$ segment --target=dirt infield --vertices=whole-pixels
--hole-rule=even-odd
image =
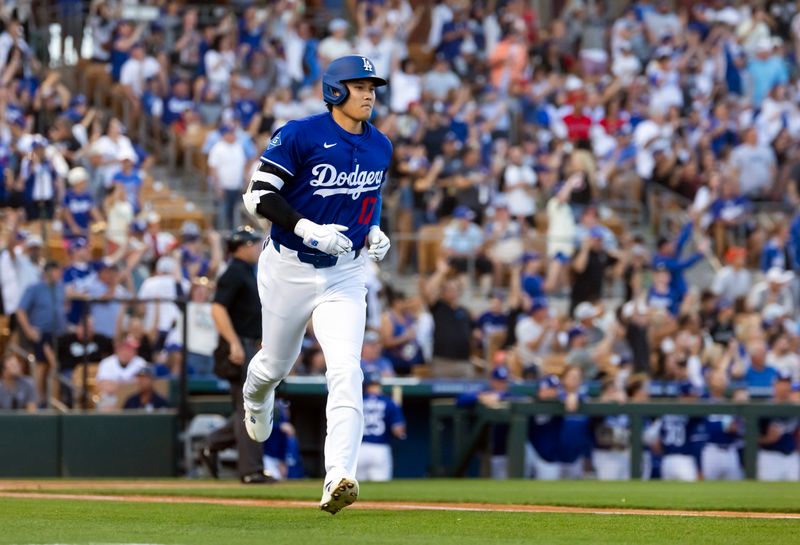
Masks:
[[[213,498],[174,495],[170,496],[74,494],[56,492],[60,488],[108,489],[118,483],[110,481],[92,482],[66,481],[62,483],[38,483],[30,481],[2,481],[0,485],[0,498],[23,499],[130,502],[169,504],[181,503],[270,508],[318,508],[315,502],[288,500]],[[395,502],[368,502],[356,502],[353,509],[411,511],[424,510],[466,512],[540,513],[565,514],[620,515],[762,519],[789,519],[800,520],[800,513],[781,513],[757,512],[681,510],[674,510],[565,507],[541,505],[509,505],[469,503]],[[135,485],[141,488],[193,488],[185,483],[173,483],[171,487],[163,483],[143,483]],[[238,484],[217,483],[212,488],[236,488]]]

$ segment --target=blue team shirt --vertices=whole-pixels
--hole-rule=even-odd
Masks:
[[[778,377],[778,371],[772,367],[766,366],[761,371],[757,370],[751,367],[747,370],[743,378],[748,387],[756,387],[767,388],[772,386],[774,382]]]
[[[738,446],[742,439],[742,434],[743,426],[741,421],[730,415],[711,415],[706,422],[706,428],[708,435],[708,443],[723,447]],[[726,431],[735,418],[739,425],[736,433]]]
[[[363,246],[370,227],[379,224],[381,205],[381,188],[385,180],[392,155],[392,145],[388,138],[367,122],[361,135],[348,133],[335,122],[329,112],[290,122],[274,133],[267,148],[261,156],[261,162],[277,167],[292,179],[281,188],[280,193],[299,214],[318,224],[332,223],[347,226],[346,236],[352,241],[354,250],[359,251]],[[273,223],[271,237],[280,244],[297,251],[316,252],[303,244],[302,239]]]
[[[70,211],[74,220],[80,229],[80,232],[75,233],[71,232],[68,224],[63,225],[67,236],[76,236],[85,234],[88,229],[91,217],[91,211],[94,206],[93,200],[89,192],[85,192],[79,193],[68,190],[65,195],[63,202],[64,208]]]
[[[700,452],[708,437],[706,432],[704,419],[682,415],[665,415],[661,420],[660,437],[663,455],[687,455],[692,456],[699,461]]]
[[[477,322],[484,335],[489,336],[494,333],[506,331],[508,323],[508,316],[504,313],[495,313],[487,311],[480,315]]]
[[[363,442],[378,444],[390,444],[392,427],[398,424],[405,424],[405,420],[401,409],[396,405],[392,399],[385,395],[367,394],[364,397],[363,407],[364,415],[364,429]]]
[[[781,434],[778,440],[773,443],[760,445],[761,449],[778,452],[785,454],[791,454],[797,451],[798,445],[796,436],[798,428],[800,425],[800,419],[796,418],[774,418],[770,419],[761,419],[759,423],[761,434],[765,434],[769,425],[775,425],[780,428]]]
[[[138,195],[143,182],[142,183],[142,178],[138,171],[134,169],[130,174],[126,174],[122,171],[118,172],[113,176],[112,181],[114,183],[119,183],[124,186],[127,199],[131,204],[137,213],[140,209],[140,205]]]
[[[91,276],[95,274],[97,267],[91,264],[83,263],[78,263],[64,268],[63,279],[64,287],[70,287],[82,292],[86,293],[89,285],[93,282]],[[67,316],[69,324],[78,324],[86,307],[86,303],[79,300],[72,300]]]

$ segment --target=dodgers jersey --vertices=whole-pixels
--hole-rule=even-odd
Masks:
[[[663,456],[674,454],[689,455],[697,457],[707,439],[704,419],[697,417],[691,417],[684,415],[665,415],[661,420],[660,434]]]
[[[358,251],[363,247],[370,227],[379,224],[381,205],[381,188],[386,176],[392,155],[392,145],[388,138],[367,122],[363,123],[363,134],[351,134],[337,124],[329,112],[291,121],[275,132],[260,159],[264,163],[278,168],[292,178],[279,191],[293,209],[311,221],[320,224],[340,224],[349,228],[343,234],[352,241],[354,250]],[[273,223],[271,234],[272,239],[295,251],[321,253],[304,245],[301,238]]]
[[[392,427],[398,424],[404,424],[405,420],[401,409],[392,399],[384,395],[366,394],[364,397],[363,407],[364,417],[364,429],[363,442],[378,444],[390,444]]]

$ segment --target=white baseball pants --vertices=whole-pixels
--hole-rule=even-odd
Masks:
[[[708,443],[703,448],[701,455],[701,463],[703,471],[703,476],[705,480],[742,480],[743,474],[737,449],[733,447],[720,447],[718,444]]]
[[[358,465],[356,474],[356,478],[361,481],[387,481],[391,480],[393,473],[393,459],[390,445],[365,442],[361,444],[358,459]]]
[[[366,259],[352,252],[342,255],[334,267],[317,269],[298,260],[296,252],[282,246],[279,252],[269,241],[258,260],[258,286],[262,309],[262,348],[251,360],[243,389],[245,406],[253,412],[272,410],[275,389],[290,372],[299,355],[307,323],[311,319],[315,336],[323,351],[327,369],[328,398],[326,407],[327,433],[324,448],[326,479],[355,475],[359,448],[363,434],[363,417],[362,374],[360,360],[366,316]]]
[[[592,460],[598,480],[629,480],[631,475],[630,464],[630,450],[594,449],[592,453]]]
[[[757,462],[757,479],[763,481],[796,481],[800,480],[800,453],[796,452],[789,454],[761,449],[758,453]]]
[[[697,481],[699,476],[695,460],[693,456],[680,454],[670,454],[664,456],[662,460],[661,472],[662,480],[693,481]]]

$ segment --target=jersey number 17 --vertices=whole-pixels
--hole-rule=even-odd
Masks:
[[[373,215],[377,200],[377,197],[365,197],[362,201],[362,207],[361,212],[359,216],[358,223],[361,224],[369,224]]]

